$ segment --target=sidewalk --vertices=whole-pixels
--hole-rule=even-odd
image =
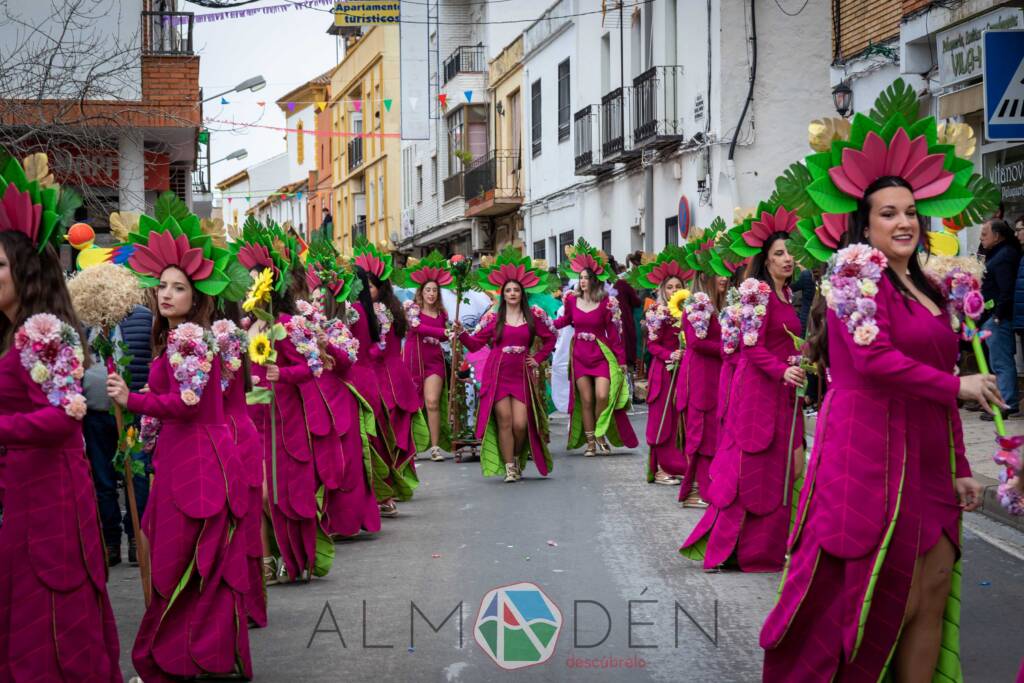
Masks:
[[[961,410],[966,454],[974,476],[985,488],[984,502],[981,512],[992,519],[1024,531],[1024,518],[1011,516],[1000,504],[996,496],[1000,467],[992,460],[996,448],[994,423],[980,420],[980,413]],[[1024,434],[1024,419],[1018,416],[1005,421],[1006,430],[1009,435]]]

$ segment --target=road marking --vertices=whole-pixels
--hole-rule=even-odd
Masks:
[[[979,526],[965,517],[963,524],[966,529],[991,545],[1001,550],[1024,563],[1024,553],[1006,542],[990,534],[981,530]]]

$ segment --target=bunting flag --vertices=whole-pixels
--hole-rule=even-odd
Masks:
[[[358,113],[361,112],[362,106],[362,100],[353,100],[352,102],[354,110],[354,111]]]
[[[288,102],[287,105],[289,111],[294,112],[296,106],[296,102]]]
[[[303,197],[303,193],[302,191],[298,191],[296,194],[296,198],[301,201],[302,197]]]
[[[465,91],[464,90],[464,95],[467,102],[467,103],[471,103],[472,101],[473,91],[469,90]]]
[[[390,112],[392,105],[393,100],[389,98],[384,100],[384,104],[386,111]],[[416,99],[414,98],[409,98],[412,99]]]
[[[441,94],[438,94],[438,99],[442,108],[446,108],[447,106],[447,95],[443,93],[439,93]]]
[[[229,104],[229,102],[225,97],[221,97],[220,104],[224,105]]]
[[[266,103],[265,101],[261,100],[259,101],[257,101],[256,104],[261,107],[264,107]]]
[[[301,129],[267,125],[251,122],[242,122],[238,121],[212,118],[205,118],[204,123],[212,123],[226,125],[233,128],[240,127],[259,128],[289,133],[298,133],[309,135],[352,138],[356,137],[365,138],[401,138],[401,132],[353,132],[316,129]]]
[[[316,104],[318,111],[323,111],[326,107],[328,102],[324,101],[317,101]]]

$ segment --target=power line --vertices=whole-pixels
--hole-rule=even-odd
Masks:
[[[542,19],[555,20],[598,14],[606,14],[607,12],[601,9],[555,16],[541,16],[536,18],[483,21],[415,21],[400,19],[398,23],[402,23],[414,25],[441,25],[460,26],[493,25],[534,23]],[[332,9],[321,9],[305,5],[299,0],[284,0],[290,4],[334,15],[362,17],[358,14],[341,12],[336,12]],[[637,0],[633,3],[621,5],[623,9],[627,9],[651,4],[656,0]],[[436,3],[421,3],[408,0],[401,0],[413,4],[431,6]]]
[[[804,0],[804,2],[800,9],[794,12],[787,11],[781,4],[780,0],[775,0],[775,3],[781,12],[786,15],[791,17],[795,17],[802,13],[809,3],[809,0]]]

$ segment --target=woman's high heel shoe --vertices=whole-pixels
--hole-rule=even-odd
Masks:
[[[584,457],[592,457],[596,455],[598,445],[593,432],[585,432],[586,446],[584,453]]]

